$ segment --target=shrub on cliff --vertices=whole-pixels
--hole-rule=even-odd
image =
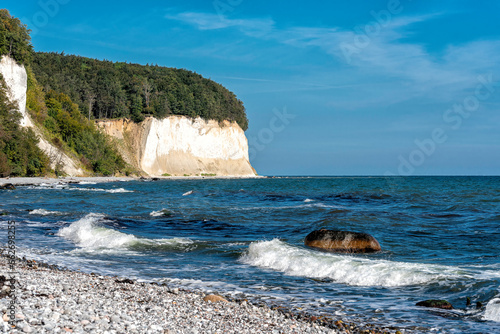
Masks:
[[[18,19],[11,16],[8,10],[4,9],[0,9],[0,56],[9,56],[21,64],[28,64],[31,58],[33,52],[33,48],[31,44],[31,38],[29,34],[29,31],[26,26]]]
[[[48,113],[45,115],[43,125],[50,133],[52,137],[52,142],[57,146],[71,150],[78,156],[87,169],[98,175],[112,175],[119,172],[126,173],[127,166],[123,159],[105,135],[98,130],[93,122],[86,119],[81,115],[78,105],[74,103],[66,94],[49,91],[45,97],[45,105]]]
[[[79,105],[81,112],[87,119],[116,118],[128,117],[139,123],[146,115],[161,118],[171,115],[181,115],[221,121],[225,120],[236,121],[245,131],[249,125],[243,104],[234,94],[221,85],[198,74],[187,70],[148,65],[117,63],[64,54],[38,52],[33,55],[32,68],[42,87],[64,93]]]

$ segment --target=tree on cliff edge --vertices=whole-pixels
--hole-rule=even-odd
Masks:
[[[20,64],[28,64],[31,58],[33,51],[33,47],[31,43],[31,38],[29,34],[30,30],[17,18],[11,16],[8,10],[4,9],[0,9],[0,56],[8,56],[14,59]]]

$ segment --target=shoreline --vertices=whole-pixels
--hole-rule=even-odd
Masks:
[[[117,182],[140,181],[178,180],[224,179],[259,179],[268,178],[265,176],[259,176],[254,176],[166,176],[144,177],[133,177],[125,176],[121,177],[111,176],[107,177],[105,176],[83,177],[62,177],[58,178],[50,177],[14,177],[0,178],[0,186],[10,184],[17,186],[39,185],[44,184],[70,183],[91,182],[100,183]]]
[[[337,319],[331,319],[296,313],[285,308],[270,308],[266,305],[254,305],[246,300],[232,300],[226,297],[224,301],[214,302],[203,300],[208,297],[203,292],[186,290],[164,284],[148,283],[90,273],[75,271],[31,260],[17,258],[15,263],[17,283],[14,288],[16,328],[9,328],[9,306],[13,298],[8,294],[0,299],[1,332],[18,333],[166,333],[299,333],[326,333],[330,334],[343,333],[399,333],[393,329],[383,329],[367,325],[363,328]],[[8,280],[8,259],[1,248],[0,261],[0,282],[3,274]],[[2,282],[0,288],[2,292],[10,293],[7,282]]]

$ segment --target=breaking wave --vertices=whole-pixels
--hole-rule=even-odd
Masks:
[[[356,286],[378,286],[389,287],[425,284],[443,279],[465,278],[469,275],[458,267],[444,266],[430,264],[399,262],[384,260],[363,258],[350,255],[341,255],[326,253],[289,245],[277,239],[270,241],[264,241],[251,243],[248,250],[241,258],[244,263],[259,267],[272,269],[289,275],[323,279],[330,279],[338,283]]]
[[[104,215],[91,213],[81,219],[72,223],[71,225],[62,228],[58,231],[57,235],[73,242],[79,247],[89,249],[144,249],[157,250],[182,247],[183,246],[193,244],[192,240],[179,238],[163,239],[155,239],[139,238],[133,235],[120,232],[116,230],[102,226]]]
[[[166,209],[162,209],[158,211],[152,211],[149,215],[153,217],[167,217],[172,215],[172,212],[170,210]]]
[[[483,319],[497,322],[500,322],[500,298],[495,298],[491,300],[490,300],[486,306],[485,312],[483,316]]]
[[[36,209],[29,212],[30,215],[39,215],[43,216],[52,215],[61,215],[62,213],[58,211],[51,211],[43,209]]]
[[[127,190],[123,188],[111,189],[90,188],[89,188],[70,188],[69,190],[88,191],[100,192],[115,193],[131,193],[135,191],[129,190]]]

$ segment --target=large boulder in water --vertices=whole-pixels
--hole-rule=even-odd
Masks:
[[[307,235],[304,242],[306,246],[317,248],[328,251],[337,252],[368,253],[380,251],[381,248],[377,240],[370,234],[345,231],[341,231],[323,229],[314,231]]]
[[[423,301],[416,303],[416,306],[426,307],[433,308],[447,309],[448,310],[453,309],[453,307],[448,301],[444,300],[427,300]]]

